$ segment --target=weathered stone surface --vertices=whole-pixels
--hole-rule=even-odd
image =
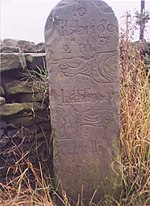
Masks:
[[[54,170],[55,174],[60,180],[63,188],[73,201],[77,201],[78,194],[83,190],[83,198],[86,206],[96,190],[97,191],[92,201],[96,204],[104,198],[105,194],[117,197],[120,185],[120,181],[111,168],[112,161],[117,160],[119,148],[118,144],[119,134],[119,77],[118,32],[118,25],[117,20],[111,8],[104,2],[100,0],[62,0],[51,12],[47,20],[45,28],[45,38],[47,65],[49,73],[50,102],[53,140],[54,160]]]
[[[7,38],[6,37],[3,41],[3,45],[12,47],[16,47],[17,45],[18,40]]]
[[[1,97],[0,95],[0,105],[2,105],[6,102],[4,97]]]
[[[20,49],[18,47],[14,47],[10,46],[12,47],[8,46],[3,46],[0,48],[0,52],[3,53],[19,53],[20,51]]]
[[[1,80],[2,86],[5,82],[5,84],[10,82],[12,83],[14,81],[18,80],[23,79],[25,78],[24,74],[26,73],[24,71],[27,69],[23,69],[23,70],[19,68],[17,69],[13,69],[2,72],[1,73]]]
[[[24,55],[26,56],[26,60],[28,68],[32,68],[30,69],[36,68],[34,69],[38,68],[42,69],[45,68],[45,53],[32,53]]]
[[[28,116],[24,117],[15,118],[15,116],[13,119],[13,117],[8,119],[8,118],[4,120],[7,120],[7,127],[18,128],[18,129],[22,127],[22,126],[27,127],[25,128],[31,127],[39,123],[41,123],[47,121],[46,116],[45,114],[45,117],[36,117],[38,116],[34,117],[35,116],[29,117],[29,113]]]
[[[41,43],[43,42],[39,43],[36,45],[36,52],[39,53],[45,53],[45,43]]]
[[[48,102],[48,91],[47,93],[47,97],[44,93],[44,90],[43,93],[32,93],[28,94],[30,93],[26,94],[20,94],[20,102]]]
[[[45,51],[45,43],[41,42],[37,44],[34,43],[34,42],[23,40],[18,40],[7,38],[2,41],[0,38],[0,44],[1,52],[5,52],[6,54],[6,52],[11,53],[11,51],[16,53],[19,49],[22,53],[44,53]]]
[[[4,85],[4,89],[5,87],[6,94],[12,94],[27,93],[31,94],[40,92],[44,91],[45,88],[44,87],[42,91],[42,88],[40,86],[40,82],[36,81],[37,82],[29,81],[23,81],[15,80],[17,81],[3,83]]]
[[[11,54],[9,53],[1,53],[0,64],[0,70],[1,72],[15,69],[21,69],[25,67],[26,65],[26,61],[24,55],[23,55],[16,53]]]
[[[0,117],[0,129],[6,129],[7,125],[5,120],[4,122]]]
[[[13,176],[14,172],[13,168],[16,163],[21,157],[19,154],[28,154],[29,160],[33,165],[33,161],[37,165],[40,157],[43,163],[47,167],[51,168],[51,154],[47,152],[50,151],[51,146],[50,139],[51,131],[51,127],[49,119],[48,104],[45,100],[45,96],[47,92],[47,87],[45,81],[39,80],[38,82],[38,71],[37,66],[43,67],[43,63],[45,58],[45,54],[43,54],[44,48],[44,43],[40,43],[36,45],[33,43],[9,39],[5,39],[5,42],[0,41],[1,62],[0,77],[0,182],[5,181],[9,179],[14,178],[21,174],[15,172],[15,176]],[[27,52],[38,52],[38,54],[31,54]],[[27,60],[28,68],[26,62],[26,56],[31,57]],[[22,64],[22,57],[24,60],[24,64]],[[41,76],[43,73],[42,68],[41,70]],[[15,154],[15,149],[17,153],[17,157]],[[38,153],[41,156],[37,156]],[[20,166],[22,168],[22,162]],[[4,100],[6,101],[4,105]],[[20,150],[22,152],[17,152]],[[31,179],[31,176],[28,178]],[[26,53],[19,53],[24,52]]]
[[[25,93],[33,93],[33,88],[32,90],[33,82],[29,83],[31,82],[28,83],[27,81],[22,81],[16,80],[16,81],[5,83],[4,82],[4,86],[6,93],[6,94],[10,94]]]
[[[8,104],[0,105],[0,116],[4,116],[2,117],[7,116],[14,115],[21,112],[37,111],[40,110],[47,108],[46,107],[43,103],[42,105],[39,103],[14,103],[12,104]]]
[[[0,128],[0,138],[1,138],[4,132],[4,131],[5,130]]]
[[[5,93],[4,89],[2,85],[0,85],[0,96],[3,96]]]
[[[36,50],[35,43],[33,42],[22,40],[20,40],[18,41],[16,46],[19,47],[22,52],[29,53],[36,52]]]
[[[4,45],[3,44],[3,42],[0,38],[0,46]]]
[[[0,51],[3,46],[3,42],[0,38]]]
[[[28,117],[29,119],[34,117],[35,118],[39,118],[39,117],[44,119],[45,118],[46,120],[49,115],[50,114],[46,112],[48,111],[43,110],[45,111],[42,110],[40,111],[36,111],[36,113],[32,112],[31,113],[29,112],[21,113],[6,117],[3,118],[3,116],[0,120],[1,120],[2,120],[2,122],[0,121],[0,124],[3,124],[3,121],[10,123],[9,122],[9,121],[13,121],[13,119],[26,118]]]

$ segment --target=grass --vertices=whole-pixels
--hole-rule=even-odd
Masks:
[[[121,82],[121,135],[120,139],[121,143],[121,156],[122,174],[121,174],[124,187],[124,192],[120,199],[120,201],[115,203],[110,197],[106,199],[104,206],[146,206],[150,205],[149,193],[150,171],[150,156],[149,158],[150,138],[150,83],[149,79],[150,75],[150,70],[146,75],[145,69],[144,58],[140,53],[140,49],[132,43],[129,38],[128,32],[120,37],[120,46],[121,50],[120,54]],[[55,206],[55,201],[56,197],[60,199],[64,206],[70,206],[65,191],[62,191],[62,198],[55,192],[57,187],[57,180],[51,178],[45,171],[41,161],[36,168],[33,166],[25,154],[21,157],[25,163],[23,168],[17,164],[15,169],[19,169],[21,171],[20,176],[16,177],[13,181],[9,182],[4,185],[1,184],[0,197],[0,206]],[[31,176],[34,176],[34,187],[27,174],[30,169]],[[83,204],[77,203],[77,206]]]
[[[145,69],[144,58],[141,56],[139,48],[137,49],[123,37],[122,42],[123,43],[127,44],[128,49],[125,50],[126,54],[121,52],[121,91],[121,137],[122,155],[123,173],[122,177],[124,185],[125,191],[125,205],[142,205],[150,205],[150,200],[148,196],[149,189],[149,185],[150,177],[149,178],[150,171],[149,167],[150,155],[149,151],[150,145],[150,85],[149,78],[150,72],[146,75]]]

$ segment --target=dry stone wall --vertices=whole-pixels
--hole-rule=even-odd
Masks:
[[[0,153],[0,182],[4,182],[17,176],[19,173],[17,169],[17,162],[25,168],[28,161],[32,163],[35,167],[38,166],[39,161],[45,161],[45,165],[50,169],[51,162],[50,157],[47,153],[46,147],[50,147],[50,138],[51,130],[48,107],[48,98],[47,81],[45,71],[45,57],[44,44],[42,43],[35,45],[34,43],[20,40],[5,39],[0,42],[0,50],[1,54],[0,63],[0,77],[1,81],[0,86]],[[25,153],[25,159],[20,160]]]

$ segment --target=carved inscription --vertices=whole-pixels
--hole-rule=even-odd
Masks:
[[[110,91],[106,93],[107,92],[101,91],[93,91],[89,88],[85,88],[83,89],[75,89],[70,93],[68,95],[68,91],[66,95],[66,91],[63,89],[61,89],[62,102],[63,104],[76,103],[84,103],[89,102],[94,103],[101,102],[105,102],[106,104],[114,106],[116,99],[120,98],[119,97],[118,91]]]
[[[115,154],[118,142],[119,128],[119,85],[118,34],[118,25],[117,20],[111,8],[102,0],[62,0],[54,9],[48,18],[45,29],[45,40],[47,64],[49,75],[50,101],[51,118],[53,132],[54,168],[55,175],[61,180],[64,189],[69,197],[76,202],[82,189],[84,205],[88,205],[96,189],[98,191],[93,200],[93,204],[97,205],[99,201],[104,198],[104,193],[111,195],[116,193],[113,191],[114,183],[111,179],[114,175],[111,166],[111,161],[116,158]]]
[[[63,142],[65,141],[59,142],[58,146],[59,154],[64,155],[75,155],[98,154],[103,154],[107,148],[105,144],[101,142],[97,142],[99,141],[96,139],[92,139],[88,142],[87,143],[80,140],[79,142],[67,142],[69,141]]]
[[[117,30],[117,29],[114,24],[110,24],[107,20],[103,19],[100,20],[96,26],[95,23],[95,19],[93,19],[90,21],[92,22],[85,25],[81,25],[78,19],[73,20],[70,24],[70,21],[66,19],[58,19],[58,28],[60,36],[80,35],[88,35],[92,36],[93,35],[97,35],[97,37],[101,38],[101,35],[104,35],[104,32],[108,32],[108,34]],[[82,8],[82,13],[86,12],[85,8]]]
[[[84,16],[86,13],[86,7],[85,9],[83,5],[77,5],[79,6],[74,5],[72,6],[73,10],[74,16]]]

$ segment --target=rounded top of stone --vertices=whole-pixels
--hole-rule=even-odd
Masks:
[[[77,5],[75,4],[81,5],[82,8],[83,4],[85,6],[90,5],[90,7],[92,6],[98,11],[99,11],[104,14],[107,15],[113,16],[115,19],[116,21],[117,19],[114,13],[114,12],[110,6],[104,1],[102,0],[61,0],[53,9],[50,13],[47,19],[45,27],[45,31],[50,29],[51,25],[52,26],[51,22],[53,23],[55,16],[63,15],[67,15],[66,8],[67,6],[68,8],[72,5]],[[64,12],[63,10],[64,8]]]
[[[101,11],[103,11],[105,13],[113,12],[111,8],[105,1],[101,0],[62,0],[59,2],[58,3],[54,9],[58,7],[63,7],[63,6],[75,4],[80,3],[78,4],[83,3],[90,4],[88,3],[92,4],[95,4],[96,7],[101,9]]]

